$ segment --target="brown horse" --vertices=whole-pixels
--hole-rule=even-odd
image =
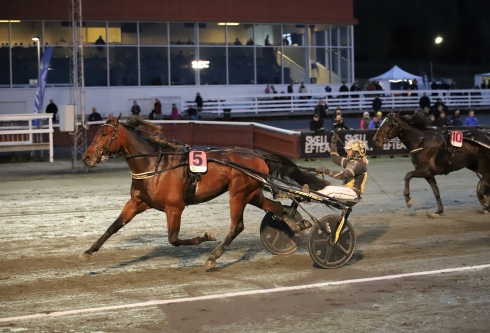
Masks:
[[[374,143],[379,147],[390,140],[397,137],[401,140],[410,152],[415,170],[408,172],[405,176],[404,196],[408,207],[412,206],[413,200],[410,196],[409,182],[413,178],[425,178],[430,185],[437,201],[438,209],[432,216],[439,217],[444,211],[437,183],[434,176],[456,171],[465,167],[477,173],[487,185],[490,184],[490,135],[482,130],[472,130],[465,133],[461,148],[453,147],[450,142],[450,131],[427,126],[425,117],[418,114],[412,117],[402,116],[392,112],[387,116],[378,129],[373,139]],[[487,212],[490,208],[490,199],[487,199],[484,205]]]
[[[173,246],[188,245],[197,245],[203,242],[216,240],[210,232],[190,239],[179,239],[179,233],[182,213],[186,205],[206,202],[228,191],[230,195],[230,210],[231,222],[230,231],[226,237],[212,252],[204,266],[208,270],[216,266],[216,261],[235,238],[244,230],[243,215],[246,204],[250,204],[274,214],[296,232],[307,227],[296,222],[287,215],[281,203],[266,198],[263,192],[264,182],[273,175],[282,179],[295,181],[297,185],[308,184],[315,190],[330,184],[313,173],[302,172],[289,158],[274,154],[261,155],[251,150],[243,148],[236,148],[215,149],[207,151],[207,171],[197,174],[190,172],[188,146],[172,142],[161,138],[160,127],[133,115],[126,124],[119,122],[119,117],[109,117],[106,123],[101,126],[87,150],[81,158],[87,166],[95,166],[104,157],[119,152],[125,157],[132,174],[131,197],[118,217],[107,230],[91,247],[80,256],[84,259],[90,259],[93,252],[98,251],[108,238],[129,222],[138,214],[150,208],[156,209],[166,213],[169,241]]]

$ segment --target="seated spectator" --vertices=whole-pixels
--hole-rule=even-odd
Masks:
[[[363,116],[360,122],[360,129],[368,129],[369,123],[370,125],[371,119],[368,111],[364,112]]]
[[[446,117],[446,113],[443,111],[441,111],[439,117],[440,118],[436,118],[433,124],[433,126],[441,127],[450,126],[452,125],[452,123],[450,119]]]
[[[381,123],[381,118],[379,114],[375,114],[373,118],[369,124],[368,128],[371,129],[375,129],[379,128],[379,127]]]
[[[316,132],[322,130],[323,130],[323,122],[319,114],[315,113],[309,123],[310,131],[314,131]]]
[[[464,124],[466,126],[478,126],[479,124],[478,120],[474,115],[474,111],[472,110],[470,111],[469,112],[468,117],[465,119]]]
[[[193,106],[195,105],[190,105],[187,111],[188,115],[190,120],[197,120],[199,119],[197,113],[197,109]]]
[[[462,121],[459,108],[454,111],[453,117],[452,115],[451,121],[453,126],[462,126]]]

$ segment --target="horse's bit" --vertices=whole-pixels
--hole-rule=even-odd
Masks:
[[[104,126],[108,126],[113,128],[113,132],[111,137],[109,141],[105,147],[95,141],[95,137],[92,143],[95,146],[96,154],[100,151],[100,155],[101,157],[109,155],[107,153],[107,152],[116,135],[118,131],[119,122],[118,121],[116,126],[115,126],[111,124],[103,124],[99,130],[100,131],[103,127]]]

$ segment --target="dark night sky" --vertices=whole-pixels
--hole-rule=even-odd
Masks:
[[[354,0],[354,16],[360,23],[354,28],[355,44],[356,77],[366,78],[380,74],[396,64],[408,71],[418,75],[422,72],[428,72],[431,54],[434,67],[434,71],[438,76],[457,79],[462,85],[471,82],[474,73],[490,72],[490,0],[483,0]],[[441,44],[435,45],[434,40],[436,36],[441,36],[444,40]]]

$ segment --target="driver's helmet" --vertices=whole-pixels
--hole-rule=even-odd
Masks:
[[[345,150],[351,150],[355,153],[352,155],[356,158],[363,157],[365,156],[367,151],[364,142],[360,140],[351,140],[349,141],[348,141],[345,147]]]

